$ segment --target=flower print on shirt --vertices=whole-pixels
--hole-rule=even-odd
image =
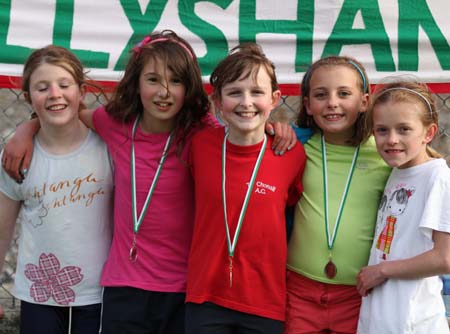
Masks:
[[[390,197],[389,201],[386,208],[388,212],[384,227],[378,237],[377,241],[376,248],[382,251],[382,259],[386,260],[387,256],[390,252],[391,245],[393,241],[395,229],[395,225],[397,221],[397,217],[405,212],[409,199],[413,194],[416,190],[414,188],[408,189],[402,187],[402,188],[395,190]],[[383,217],[383,211],[380,216]]]
[[[83,276],[81,273],[81,268],[74,266],[69,266],[62,268],[58,259],[53,253],[46,254],[42,253],[39,258],[39,266],[30,263],[25,266],[24,274],[33,283],[30,289],[30,295],[36,303],[43,303],[52,298],[57,304],[66,306],[75,301],[75,293],[70,287],[82,282]]]

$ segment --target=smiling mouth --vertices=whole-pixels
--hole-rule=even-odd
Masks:
[[[326,120],[333,121],[339,120],[343,118],[343,115],[339,114],[327,114],[329,115],[325,115],[324,117]]]
[[[59,111],[63,110],[68,106],[61,104],[59,104],[57,105],[48,106],[47,109],[47,110],[52,111]]]
[[[400,149],[389,149],[384,151],[389,154],[394,154],[401,153],[404,151]]]
[[[160,107],[164,107],[162,108],[168,107],[172,105],[172,103],[168,102],[155,102],[153,103]]]
[[[245,118],[251,118],[255,117],[258,113],[257,111],[251,111],[253,112],[247,111],[245,112],[236,112],[234,113],[240,117]]]

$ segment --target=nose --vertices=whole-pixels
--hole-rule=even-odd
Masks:
[[[339,99],[337,95],[337,94],[330,93],[328,100],[328,107],[333,109],[337,107],[339,102],[338,103]]]
[[[57,98],[61,96],[61,90],[59,86],[57,85],[50,85],[49,88],[49,94],[51,98]]]
[[[253,103],[253,101],[249,93],[243,93],[240,100],[240,106],[244,108],[248,108],[252,107]]]
[[[164,98],[168,98],[166,97],[170,96],[170,91],[168,86],[168,82],[166,81],[161,81],[159,90],[158,92],[158,96]]]
[[[397,134],[396,135],[395,131],[390,131],[388,135],[388,139],[387,141],[389,145],[394,145],[398,143],[399,142]]]

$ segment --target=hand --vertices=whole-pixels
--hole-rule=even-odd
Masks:
[[[382,274],[381,269],[382,263],[370,266],[363,267],[360,271],[357,276],[357,289],[360,295],[364,297],[368,295],[372,290],[375,287],[383,283],[386,279]]]
[[[295,146],[297,142],[297,138],[295,132],[289,124],[285,123],[277,122],[272,123],[267,121],[265,129],[267,133],[272,134],[270,135],[275,135],[273,143],[272,148],[275,152],[275,154],[280,155],[284,154],[285,151],[291,149]]]
[[[8,142],[5,147],[2,158],[2,165],[4,169],[8,174],[11,178],[15,179],[19,183],[21,183],[25,177],[29,167],[31,161],[33,148],[33,143],[22,139],[15,136],[13,136]]]

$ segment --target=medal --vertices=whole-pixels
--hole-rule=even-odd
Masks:
[[[130,167],[132,192],[132,207],[133,229],[134,234],[132,244],[130,248],[129,255],[129,260],[132,262],[136,262],[138,255],[137,243],[136,241],[137,235],[146,213],[155,188],[157,183],[171,143],[172,139],[172,132],[168,137],[161,157],[153,180],[150,187],[145,201],[141,212],[138,218],[137,214],[136,191],[135,151],[134,144],[134,139],[138,123],[140,119],[140,115],[138,115],[134,123],[132,131],[131,142],[131,158]]]
[[[129,254],[129,258],[131,262],[136,262],[137,258],[136,238],[136,235],[135,233],[133,240],[132,246],[131,246]]]
[[[240,233],[244,218],[245,214],[254,185],[259,168],[266,148],[267,142],[267,138],[264,133],[264,139],[259,154],[255,163],[251,177],[245,197],[243,202],[238,221],[234,237],[232,243],[231,240],[228,224],[227,216],[226,193],[225,187],[226,183],[226,142],[228,137],[228,133],[225,133],[222,149],[222,198],[224,214],[224,218],[227,242],[227,246],[229,258],[229,264],[228,268],[229,274],[229,285],[231,289],[233,282],[233,258],[238,239]]]
[[[329,251],[329,260],[324,267],[324,273],[329,279],[333,279],[337,273],[337,268],[335,264],[332,260],[332,250],[337,234],[340,223],[343,210],[348,193],[352,178],[355,168],[357,159],[359,154],[360,146],[358,145],[355,150],[350,168],[339,207],[333,231],[334,232],[330,235],[328,199],[328,185],[327,168],[326,147],[325,140],[322,133],[321,141],[322,157],[323,173],[324,195],[325,226],[326,236],[327,240],[327,244]]]
[[[324,271],[326,275],[329,279],[333,279],[336,275],[337,274],[337,270],[336,265],[332,262],[331,258],[328,263],[325,266]]]

